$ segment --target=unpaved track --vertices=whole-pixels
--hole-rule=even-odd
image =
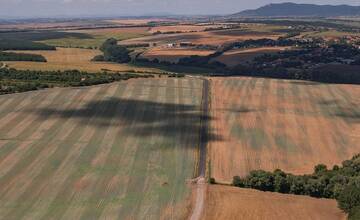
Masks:
[[[190,218],[192,220],[200,220],[204,207],[204,203],[206,191],[206,181],[205,177],[206,171],[206,160],[208,137],[209,104],[209,98],[210,84],[208,79],[203,78],[202,100],[201,109],[202,110],[201,121],[199,151],[199,155],[198,172],[199,176],[196,180],[196,195],[195,206],[192,214]]]

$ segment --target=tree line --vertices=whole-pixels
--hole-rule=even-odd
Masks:
[[[306,195],[318,198],[331,198],[337,200],[339,208],[349,214],[349,219],[359,219],[360,215],[360,154],[353,156],[352,159],[343,161],[341,166],[336,165],[331,168],[333,169],[328,169],[326,165],[320,164],[314,167],[314,171],[312,174],[302,175],[295,175],[283,172],[282,170],[278,169],[273,172],[271,172],[260,170],[251,171],[248,176],[242,178],[238,176],[234,176],[232,184],[235,186],[245,188],[251,188],[264,191],[276,192],[288,194]]]
[[[47,62],[46,58],[44,56],[36,54],[19,53],[7,52],[1,52],[0,50],[0,61],[25,61],[42,62]]]
[[[68,86],[86,86],[109,83],[117,81],[126,80],[133,78],[142,78],[155,77],[152,75],[143,75],[128,73],[105,73],[107,72],[92,73],[81,71],[76,70],[60,71],[38,71],[22,70],[18,70],[11,68],[0,68],[0,94],[6,94],[11,93],[28,91],[35,90],[57,86],[67,87]]]
[[[20,40],[16,39],[0,38],[0,51],[9,50],[56,50],[56,47],[47,45],[43,43],[35,42],[33,42],[29,40]]]

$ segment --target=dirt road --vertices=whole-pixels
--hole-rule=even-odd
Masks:
[[[201,218],[202,212],[204,208],[204,203],[206,191],[206,181],[205,177],[206,173],[206,164],[207,150],[209,122],[209,107],[210,101],[209,97],[210,88],[210,84],[209,80],[204,78],[203,81],[202,102],[201,109],[202,110],[201,119],[200,141],[199,146],[199,154],[198,173],[199,177],[196,180],[196,195],[195,206],[192,214],[190,218],[192,220],[198,220]]]

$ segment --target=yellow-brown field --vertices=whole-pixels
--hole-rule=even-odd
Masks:
[[[150,22],[166,22],[177,21],[173,19],[154,18],[148,18],[150,19],[117,19],[105,20],[108,22],[117,24],[128,25],[144,25]]]
[[[322,220],[346,220],[346,215],[338,208],[335,200],[325,199],[318,199],[305,196],[288,195],[276,193],[264,192],[248,189],[244,189],[227,186],[209,185],[207,191],[204,213],[202,219],[205,220],[214,220],[223,219],[230,220],[243,219],[260,220],[264,219],[269,220],[307,220],[311,219]]]
[[[75,69],[83,71],[94,72],[98,72],[103,70],[118,71],[129,71],[133,70],[144,71],[153,71],[155,72],[159,70],[153,68],[140,68],[131,66],[128,64],[121,64],[102,62],[92,62],[91,59],[95,56],[102,53],[98,50],[83,49],[67,48],[57,48],[57,51],[15,51],[18,52],[22,52],[27,53],[38,54],[42,55],[47,59],[47,63],[35,62],[14,61],[8,62],[4,62],[10,67],[18,69],[31,70],[71,70]]]
[[[208,28],[215,28],[223,26],[221,25],[174,25],[172,26],[160,26],[151,28],[150,32],[152,33],[159,32],[178,32],[176,31],[185,32],[192,32],[203,31]]]
[[[187,57],[192,56],[190,55],[206,56],[215,52],[211,50],[199,50],[193,49],[173,48],[154,48],[145,52],[142,56],[151,60],[156,58],[159,60],[164,61],[177,62],[180,58]]]
[[[125,40],[120,43],[124,44],[147,43],[156,43],[160,44],[185,42],[190,42],[194,44],[220,45],[236,41],[252,39],[259,39],[263,38],[276,39],[280,36],[279,34],[269,33],[263,33],[259,34],[253,33],[236,33],[232,30],[225,31],[219,31],[197,32],[191,33],[169,34],[161,34],[157,35]]]
[[[232,78],[212,78],[212,115],[214,119],[212,126],[213,132],[221,136],[221,140],[212,142],[210,147],[211,151],[211,175],[219,182],[230,182],[235,175],[245,176],[252,170],[261,169],[271,171],[278,168],[296,174],[312,173],[315,165],[322,163],[332,167],[360,152],[360,114],[358,106],[360,106],[360,86],[354,85],[346,85],[324,84],[300,81],[296,81],[244,77]]]
[[[248,61],[250,61],[257,56],[258,56],[269,53],[275,53],[286,50],[291,48],[287,47],[260,47],[262,48],[242,49],[236,49],[229,51],[226,52],[222,55],[216,58],[215,60],[225,64],[230,67],[235,66],[239,64],[245,63]]]
[[[114,38],[118,40],[122,40],[143,37],[151,34],[148,32],[149,28],[145,27],[125,27],[121,28],[98,28],[94,29],[74,30],[66,31],[69,33],[79,33],[85,35],[79,38],[75,37],[68,37],[44,40],[40,42],[50,45],[61,47],[71,47],[75,48],[79,47],[84,48],[99,48],[106,40],[110,38]]]

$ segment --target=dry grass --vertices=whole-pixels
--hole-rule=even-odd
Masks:
[[[242,77],[236,78],[214,78],[212,85],[213,90],[212,105],[212,115],[215,119],[212,124],[212,130],[222,137],[222,141],[211,142],[211,166],[212,176],[221,181],[230,182],[235,175],[245,176],[250,170],[262,169],[272,171],[279,168],[285,171],[297,174],[312,173],[315,165],[322,163],[330,167],[352,157],[355,154],[360,152],[360,114],[358,106],[360,106],[360,87],[355,85],[320,84],[308,82]]]
[[[239,219],[256,220],[260,220],[264,219],[269,220],[306,220],[310,219],[323,220],[346,220],[346,215],[338,208],[335,200],[323,199],[319,199],[303,196],[288,195],[268,192],[264,192],[248,189],[243,189],[226,186],[210,185],[207,191],[207,196],[203,219],[204,220],[216,220],[220,219],[233,220]]]
[[[218,56],[215,60],[223,63],[230,67],[245,63],[252,60],[253,59],[257,56],[259,56],[268,53],[275,53],[289,49],[291,48],[289,47],[259,47],[261,48],[243,49],[237,49],[225,52],[224,54],[219,57]]]
[[[47,60],[48,62],[44,63],[36,62],[22,62],[18,61],[10,62],[4,62],[10,67],[18,69],[43,70],[72,70],[74,69],[91,72],[98,72],[103,70],[101,69],[105,69],[113,71],[128,71],[133,70],[158,72],[158,69],[147,68],[143,68],[133,67],[127,64],[120,64],[101,62],[91,62],[91,59],[96,55],[102,54],[99,50],[80,49],[70,48],[57,48],[57,51],[13,51],[16,52],[23,52],[43,55]]]
[[[165,61],[176,62],[181,58],[191,56],[191,55],[206,56],[214,52],[215,51],[207,50],[186,49],[178,48],[166,48],[162,47],[164,48],[153,48],[145,52],[142,56],[151,60],[156,58],[162,61]]]

